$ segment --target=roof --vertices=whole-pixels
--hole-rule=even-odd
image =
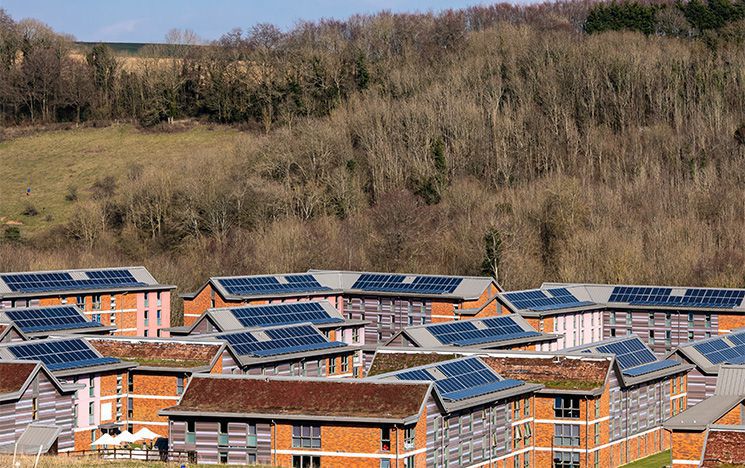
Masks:
[[[7,336],[11,333],[16,333],[22,341],[27,341],[29,338],[13,323],[0,323],[0,343]]]
[[[718,288],[648,285],[600,284],[578,283],[543,283],[540,289],[565,288],[580,300],[612,308],[616,307],[629,308],[683,310],[703,310],[714,311],[731,310],[745,312],[745,289],[735,288]]]
[[[719,371],[719,367],[724,363],[736,364],[745,363],[745,329],[740,328],[727,334],[715,336],[705,339],[690,342],[680,345],[668,355],[678,354],[691,362],[705,374],[716,375]]]
[[[713,428],[708,431],[704,447],[701,466],[705,468],[713,468],[722,466],[745,465],[745,427],[739,426],[737,427],[717,428]]]
[[[160,411],[160,415],[191,415],[223,417],[244,417],[274,419],[299,419],[345,421],[359,421],[400,423],[417,421],[432,384],[401,382],[383,382],[364,379],[324,379],[240,376],[236,375],[212,375],[196,374],[192,378],[178,404]]]
[[[664,423],[665,428],[672,430],[695,430],[702,431],[715,422],[740,403],[745,400],[745,387],[743,383],[745,379],[745,366],[738,366],[722,365],[714,394],[706,399],[671,418]]]
[[[61,394],[71,393],[79,389],[78,385],[72,384],[62,384],[40,361],[24,361],[17,360],[13,361],[0,361],[0,401],[11,401],[19,399],[35,376],[40,372],[43,372]]]
[[[359,348],[337,341],[331,341],[312,324],[307,323],[286,326],[251,328],[230,332],[200,335],[192,335],[192,339],[213,341],[218,340],[224,341],[241,366],[245,366],[305,358],[350,353]]]
[[[596,302],[582,287],[561,286],[533,289],[501,292],[498,297],[510,310],[527,317],[541,317],[561,313],[589,310],[602,309],[604,304]]]
[[[531,384],[515,379],[507,379],[496,373],[477,356],[467,356],[451,360],[429,364],[399,371],[378,375],[374,378],[379,379],[405,381],[430,381],[434,382],[435,395],[445,411],[450,412],[519,395],[529,394],[541,389],[541,385]]]
[[[636,335],[629,335],[621,337],[612,338],[575,347],[563,349],[562,354],[589,354],[614,356],[614,368],[621,384],[626,387],[690,371],[694,366],[679,361],[666,359],[660,360]]]
[[[236,276],[228,277],[212,277],[198,290],[200,291],[209,283],[223,297],[229,300],[237,300],[276,297],[320,296],[338,294],[369,294],[397,296],[432,297],[463,301],[479,299],[492,284],[497,292],[502,289],[493,278],[485,277],[411,274],[403,273],[388,273],[318,270],[310,270],[305,273]],[[193,299],[199,292],[181,294],[184,299]]]
[[[0,452],[16,452],[22,454],[36,454],[40,451],[43,454],[48,452],[59,436],[61,428],[57,426],[44,424],[33,423],[28,425],[15,444],[9,444],[0,448]]]
[[[188,341],[177,339],[142,338],[122,337],[87,337],[86,339],[102,356],[117,358],[125,361],[136,362],[139,370],[209,370],[225,348],[225,344],[219,341],[211,342],[198,341],[194,340]]]
[[[41,361],[55,376],[64,376],[88,374],[99,372],[125,369],[136,367],[135,363],[124,362],[118,359],[103,356],[84,339],[79,337],[52,338],[4,344],[0,346],[0,361],[23,360]]]
[[[359,320],[353,321],[345,320],[335,307],[325,299],[315,301],[302,301],[285,303],[259,304],[207,309],[191,326],[171,329],[180,335],[191,335],[206,319],[217,332],[223,332],[239,330],[246,328],[264,327],[305,323],[312,323],[319,328],[336,327],[347,325],[361,325],[368,322]]]
[[[445,361],[461,357],[459,354],[424,352],[419,353],[403,352],[376,352],[367,374],[370,377],[434,363]]]
[[[406,327],[392,338],[389,342],[395,341],[399,334],[418,347],[457,346],[463,346],[484,348],[505,347],[550,341],[555,341],[559,336],[538,332],[519,315],[515,314],[501,316],[422,325]]]
[[[159,284],[145,267],[141,266],[126,267],[100,268],[18,272],[6,272],[0,274],[0,298],[56,296],[62,293],[67,294],[118,291],[137,291],[159,289],[175,289],[175,286]]]
[[[605,384],[609,372],[611,368],[612,360],[592,358],[580,356],[526,356],[522,357],[514,356],[504,356],[482,357],[485,363],[502,376],[537,383],[544,385],[546,390],[589,391],[602,388]]]
[[[89,320],[81,310],[76,305],[71,304],[67,305],[42,306],[19,308],[0,309],[0,323],[8,324],[12,323],[25,334],[32,337],[63,333],[106,333],[116,329],[116,326],[105,326],[98,322]]]

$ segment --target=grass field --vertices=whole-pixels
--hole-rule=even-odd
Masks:
[[[671,451],[665,451],[636,461],[632,463],[623,466],[623,468],[660,468],[671,465]]]
[[[91,187],[95,181],[109,175],[121,179],[134,164],[144,168],[156,166],[165,171],[177,170],[180,161],[192,158],[213,158],[218,162],[221,155],[234,150],[239,131],[225,127],[210,127],[200,126],[180,132],[168,133],[156,133],[142,132],[129,125],[117,125],[105,128],[87,128],[42,132],[16,138],[0,143],[0,166],[2,170],[0,188],[0,224],[19,224],[24,235],[31,235],[41,229],[66,221],[76,204],[65,199],[70,187],[76,187],[80,202],[91,196]],[[34,216],[23,215],[29,205],[34,207],[38,214]],[[26,189],[31,187],[31,194],[26,196]]]

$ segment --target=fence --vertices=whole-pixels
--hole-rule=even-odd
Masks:
[[[94,457],[103,459],[120,460],[155,461],[183,463],[196,463],[197,459],[196,451],[187,451],[167,450],[155,448],[150,449],[138,448],[129,449],[123,448],[112,448],[108,449],[70,451],[61,453],[70,457]]]

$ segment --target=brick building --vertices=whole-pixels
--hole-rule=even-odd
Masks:
[[[745,289],[692,288],[688,287],[544,283],[539,290],[513,291],[500,294],[499,299],[506,308],[523,316],[539,331],[564,334],[566,339],[558,341],[558,348],[576,346],[607,338],[634,334],[642,338],[656,354],[663,354],[685,343],[707,338],[745,326]]]
[[[692,364],[695,366],[688,376],[688,406],[690,407],[713,395],[717,384],[720,367],[725,364],[737,364],[745,362],[745,329],[706,339],[695,341],[681,345],[670,353],[668,358]]]
[[[21,341],[25,341],[29,339],[15,324],[11,323],[0,323],[0,344]]]
[[[13,324],[22,334],[25,339],[31,339],[46,338],[53,335],[74,334],[98,334],[107,335],[116,331],[116,327],[104,325],[85,316],[81,310],[75,305],[59,305],[57,306],[18,308],[0,309],[0,325]]]
[[[69,451],[73,449],[73,406],[74,394],[81,386],[62,383],[39,361],[0,361],[0,452],[12,453],[16,448],[16,443],[23,445],[23,436],[29,431],[33,431],[35,427],[43,426],[53,428],[53,432],[47,445],[42,449],[42,453]],[[26,447],[19,447],[19,453],[27,453]],[[40,447],[27,447],[33,449],[32,453],[36,454]]]
[[[490,277],[470,277],[312,270],[302,274],[225,277],[211,277],[198,291],[180,296],[184,299],[184,325],[190,325],[209,308],[222,308],[237,305],[316,300],[328,300],[347,320],[364,321],[363,352],[368,365],[376,346],[389,340],[405,326],[457,320],[463,318],[479,318],[501,315],[507,312],[495,299],[501,287]]]
[[[266,375],[336,377],[353,377],[362,376],[358,357],[360,348],[340,341],[332,341],[310,322],[292,325],[255,328],[249,328],[232,332],[191,336],[195,339],[212,341],[219,340],[226,342],[231,355],[236,359],[223,363],[223,373],[243,373],[253,375]]]
[[[690,365],[660,361],[636,338],[612,340],[597,344],[606,352],[598,352],[596,348],[555,352],[534,352],[457,348],[421,349],[413,348],[381,348],[376,354],[369,372],[371,376],[455,358],[461,356],[477,356],[502,377],[543,385],[534,395],[535,466],[576,467],[615,467],[669,448],[671,442],[662,429],[663,420],[682,410],[679,403],[685,399],[685,373],[691,369]],[[631,347],[636,356],[646,355],[645,362],[627,363],[627,356],[618,357],[603,345]],[[629,346],[624,342],[634,340]]]
[[[489,459],[511,466],[532,466],[532,429],[528,429],[532,423],[531,394],[541,386],[501,379],[476,359],[460,360],[442,364],[451,377],[440,375],[441,369],[418,369],[419,375],[388,375],[373,379],[343,380],[194,375],[179,404],[161,411],[170,421],[170,443],[173,450],[195,451],[200,463],[252,463],[305,467],[318,466],[392,467],[443,466],[444,459],[457,460],[449,466],[475,466]]]
[[[76,305],[87,317],[106,326],[116,327],[115,334],[137,336],[157,336],[161,334],[161,330],[170,326],[170,296],[173,286],[159,284],[144,267],[121,267],[112,268],[4,273],[0,274],[0,309],[63,305]]]
[[[745,428],[744,416],[745,410],[745,365],[722,365],[719,371],[719,377],[714,394],[665,422],[664,427],[672,434],[672,468],[683,468],[691,466],[717,466],[728,463],[738,464],[738,460],[745,460],[745,449],[743,445],[727,447],[723,442],[743,440],[742,432]],[[727,432],[737,432],[737,434],[722,434],[714,433],[721,430]]]
[[[110,425],[115,423],[123,401],[123,386],[126,381],[128,370],[137,365],[112,358],[103,357],[84,338],[72,338],[46,339],[0,345],[0,362],[20,360],[41,361],[62,384],[80,384],[81,388],[76,392],[72,403],[74,443],[75,450],[89,449],[91,442],[108,430]]]
[[[533,349],[540,348],[542,343],[557,341],[559,336],[538,332],[529,325],[526,320],[516,314],[487,318],[468,319],[450,323],[436,323],[407,327],[394,335],[385,345],[397,347],[417,347],[430,348],[456,346],[461,347],[493,349]]]
[[[133,433],[144,427],[167,438],[167,418],[158,415],[159,410],[177,403],[191,375],[198,373],[222,373],[224,368],[229,368],[235,365],[235,360],[223,341],[199,341],[184,339],[172,339],[119,337],[85,337],[87,341],[103,356],[136,363],[138,367],[130,368],[122,384],[121,393],[117,395],[117,416],[115,421],[107,426],[114,432],[125,429]]]

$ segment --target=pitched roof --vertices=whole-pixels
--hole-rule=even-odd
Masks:
[[[705,468],[712,468],[719,467],[723,465],[731,466],[740,465],[745,465],[745,427],[734,427],[730,428],[718,428],[709,430],[707,436],[705,443],[701,466]]]
[[[401,422],[416,419],[430,390],[430,384],[395,382],[380,382],[357,379],[347,379],[271,378],[230,375],[214,375],[194,374],[178,405],[160,411],[162,415],[189,414],[224,416],[228,415],[288,419],[316,419],[358,421],[380,421]]]
[[[40,448],[42,454],[47,453],[59,436],[62,428],[52,425],[35,423],[28,425],[18,439],[16,444],[10,444],[0,447],[0,452],[11,453],[16,452],[20,454],[34,455],[38,453]]]
[[[425,365],[454,359],[460,357],[458,354],[426,352],[417,353],[405,352],[376,352],[367,375],[371,377],[383,374]]]
[[[94,292],[121,291],[133,291],[159,289],[175,289],[175,286],[160,284],[145,267],[141,266],[125,267],[56,270],[44,271],[10,272],[0,273],[0,298],[26,297],[33,296],[55,296],[61,293],[70,294]]]
[[[222,343],[218,342],[187,341],[176,339],[121,338],[107,337],[108,338],[88,337],[85,339],[103,356],[116,358],[126,361],[137,362],[141,368],[164,368],[181,369],[209,367],[216,358],[219,352],[226,346]]]
[[[35,370],[38,364],[35,362],[4,362],[0,361],[0,394],[13,393],[21,390],[23,386]]]
[[[679,355],[691,362],[701,371],[706,374],[714,375],[718,374],[720,366],[727,363],[734,364],[739,364],[745,362],[745,329],[741,328],[726,334],[711,337],[706,339],[698,340],[682,344],[672,351],[669,355]]]
[[[496,356],[482,357],[483,361],[502,376],[541,384],[545,386],[547,390],[570,390],[587,391],[597,389],[604,386],[612,361],[608,359],[601,359],[578,356],[560,356],[527,356],[523,357],[513,356]]]
[[[116,326],[105,326],[99,322],[90,320],[75,304],[43,306],[4,309],[0,310],[0,321],[4,324],[13,324],[26,335],[33,337],[45,337],[53,334],[82,333],[106,333],[116,329]]]

